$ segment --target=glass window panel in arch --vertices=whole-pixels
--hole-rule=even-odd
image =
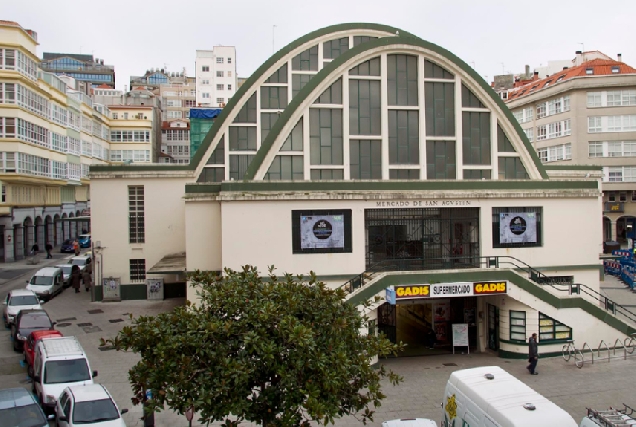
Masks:
[[[351,135],[381,135],[381,90],[379,81],[369,80],[362,80],[350,79],[349,84],[349,131]]]
[[[454,93],[455,87],[455,83],[433,82],[425,82],[425,102],[426,132],[427,136],[455,136],[455,98]]]
[[[350,152],[350,179],[382,179],[382,142],[379,140],[350,140],[349,144]]]
[[[484,104],[477,97],[469,88],[462,84],[462,107],[469,108],[485,108]]]
[[[419,111],[412,111],[388,110],[389,141],[389,164],[419,164]]]
[[[354,36],[353,41],[353,45],[354,47],[359,45],[368,41],[377,39],[377,37],[369,36]]]
[[[229,175],[230,179],[237,180],[242,180],[247,170],[249,165],[255,157],[254,155],[230,155],[230,166]]]
[[[498,123],[497,128],[497,142],[498,152],[516,152],[512,144]]]
[[[267,79],[265,83],[287,83],[288,81],[288,65],[289,64],[285,63],[275,72]]]
[[[292,70],[299,71],[318,71],[318,46],[316,45],[306,50],[295,56],[292,60]]]
[[[464,170],[463,171],[463,179],[475,179],[479,180],[484,179],[490,180],[491,178],[491,171],[489,170],[474,170],[466,169]]]
[[[352,76],[380,76],[380,57],[376,57],[364,62],[357,66],[350,69],[349,74]]]
[[[326,59],[334,59],[336,58],[349,49],[349,37],[345,37],[334,40],[331,40],[323,43],[323,57]]]
[[[529,179],[529,176],[520,158],[512,157],[500,157],[498,160],[498,173],[499,179]]]
[[[267,86],[262,86],[260,89],[260,93],[261,97],[260,102],[261,109],[283,109],[287,106],[288,102],[287,91],[287,87]]]
[[[220,140],[217,146],[205,164],[225,164],[225,137],[223,136]]]
[[[424,78],[449,79],[454,79],[454,75],[448,71],[444,68],[435,63],[425,59],[424,66]]]
[[[310,175],[310,180],[344,180],[344,171],[341,169],[312,169]]]
[[[303,151],[304,147],[303,142],[303,120],[302,117],[294,127],[292,131],[283,144],[280,151]]]
[[[272,162],[264,178],[266,180],[274,181],[275,180],[304,180],[304,165],[303,156],[291,155],[277,155]]]
[[[261,142],[264,141],[280,115],[277,111],[274,113],[261,113]]]
[[[389,179],[394,180],[420,180],[420,169],[389,169]]]
[[[221,182],[225,180],[225,167],[204,167],[202,171],[197,180],[197,182]]]
[[[292,97],[295,97],[302,89],[311,79],[314,75],[302,74],[292,74]]]
[[[427,171],[427,179],[431,180],[438,179],[456,179],[456,162],[457,164],[455,141],[426,141]]]
[[[310,119],[310,163],[313,165],[343,165],[343,135],[342,110],[338,109],[310,109],[309,115]]]
[[[255,92],[241,108],[234,120],[233,123],[257,123],[257,96]]]
[[[250,126],[231,126],[228,131],[229,137],[229,150],[232,151],[256,150],[257,146],[256,135],[256,127]]]
[[[490,112],[463,112],[462,117],[463,135],[462,139],[463,163],[467,165],[491,165],[491,143],[490,120]]]
[[[388,105],[395,106],[418,106],[418,100],[417,62],[417,57],[410,55],[387,55],[387,97]]]
[[[317,104],[342,104],[342,77],[336,81],[320,95],[320,97],[314,102]]]

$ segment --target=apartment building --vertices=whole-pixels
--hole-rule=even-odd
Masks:
[[[506,102],[545,165],[598,165],[603,170],[603,240],[619,241],[623,245],[628,244],[627,238],[634,238],[636,227],[636,69],[624,63],[620,55],[615,60],[597,51],[589,52],[578,52],[570,67],[563,67],[560,71],[542,79],[537,78],[507,92]]]
[[[113,65],[105,65],[103,59],[95,58],[91,55],[85,54],[57,53],[44,52],[42,61],[40,63],[40,68],[45,71],[53,73],[57,75],[66,75],[72,77],[77,80],[89,82],[92,87],[96,87],[104,84],[115,89],[115,70]]]
[[[236,49],[232,46],[216,46],[211,50],[196,50],[196,100],[197,106],[215,108],[223,108],[231,97],[236,93],[238,82],[236,70]]]

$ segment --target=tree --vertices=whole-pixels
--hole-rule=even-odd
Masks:
[[[224,421],[228,425],[235,425],[245,420],[268,426],[289,426],[308,425],[310,420],[322,424],[333,423],[335,418],[353,413],[364,422],[374,419],[371,405],[379,406],[385,396],[381,390],[381,380],[386,378],[395,386],[403,379],[381,365],[377,370],[370,363],[370,357],[396,354],[400,346],[392,343],[383,335],[359,333],[367,327],[368,318],[360,315],[357,308],[345,301],[343,290],[330,290],[312,274],[308,279],[287,274],[282,280],[275,276],[271,266],[268,279],[262,278],[255,267],[246,266],[239,272],[226,269],[223,276],[198,271],[188,276],[192,285],[197,287],[200,300],[154,317],[141,316],[133,320],[133,325],[124,327],[114,339],[102,340],[102,345],[110,344],[118,350],[131,350],[140,354],[141,360],[128,372],[134,394],[133,403],[138,404],[144,400],[146,388],[152,390],[153,398],[147,402],[147,411],[159,411],[166,406],[182,415],[191,407],[198,414],[200,422]]]

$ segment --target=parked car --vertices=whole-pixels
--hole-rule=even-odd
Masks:
[[[29,391],[23,388],[12,388],[8,389],[0,390],[0,425],[4,426],[29,427],[49,427],[47,419],[35,398]]]
[[[30,333],[36,330],[53,330],[55,322],[52,322],[45,310],[41,309],[23,309],[18,314],[13,325],[11,327],[11,333],[13,341],[14,351],[22,351],[26,340]]]
[[[80,271],[83,271],[86,267],[90,265],[91,261],[91,257],[85,256],[79,255],[81,256],[75,256],[70,258],[68,264],[75,265],[77,265],[80,269]]]
[[[62,244],[60,248],[60,252],[63,253],[74,253],[73,242],[74,241],[70,239],[66,239]]]
[[[127,427],[121,415],[127,413],[127,408],[120,411],[111,395],[103,385],[99,384],[90,384],[81,386],[70,386],[64,389],[58,399],[55,413],[58,427],[73,427],[88,424],[92,426]]]
[[[29,335],[24,345],[24,358],[27,363],[27,372],[29,377],[33,378],[33,366],[34,360],[35,348],[39,340],[47,338],[57,337],[61,337],[63,336],[61,332],[57,330],[39,330],[31,332]]]
[[[5,327],[10,327],[15,322],[15,318],[20,311],[24,309],[42,309],[40,304],[44,302],[38,299],[35,293],[26,289],[16,289],[8,293],[6,298],[3,302],[3,312],[2,316],[4,321]]]
[[[64,284],[63,286],[66,288],[70,286],[70,276],[72,269],[72,264],[59,264],[61,265],[57,265],[54,267],[61,269],[63,274]]]
[[[39,298],[47,301],[62,291],[64,287],[64,279],[62,270],[55,267],[46,267],[37,271],[27,283],[27,289],[32,291],[37,294]]]
[[[406,418],[404,419],[400,419],[385,421],[382,423],[382,427],[436,427],[437,423],[433,420],[421,418]]]
[[[78,242],[81,248],[90,248],[91,246],[91,235],[89,234],[81,234],[78,239]]]

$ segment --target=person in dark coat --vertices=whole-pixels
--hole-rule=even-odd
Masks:
[[[535,371],[537,365],[538,359],[537,333],[533,333],[529,340],[529,364],[527,368],[532,375],[538,375],[538,372]]]
[[[92,280],[92,270],[91,272],[90,264],[85,267],[85,268],[82,273],[82,280],[86,290],[87,293],[90,289],[91,284]]]
[[[80,291],[81,277],[81,273],[79,268],[77,265],[73,265],[72,267],[70,279],[71,286],[75,289],[75,293],[79,293]]]
[[[47,242],[45,246],[46,251],[47,255],[47,259],[51,259],[52,257],[52,253],[51,253],[53,248],[50,242]]]

